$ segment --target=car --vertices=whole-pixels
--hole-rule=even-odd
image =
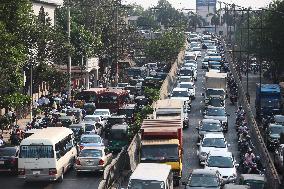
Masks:
[[[279,172],[283,171],[281,172],[283,173],[284,163],[284,144],[280,144],[276,149],[274,155],[274,161],[275,167]]]
[[[178,78],[178,82],[193,82],[194,80],[192,76],[179,76]]]
[[[1,146],[0,149],[0,172],[9,172],[15,174],[18,172],[18,161],[19,147],[17,146]]]
[[[205,109],[204,114],[204,118],[207,119],[212,119],[219,120],[222,124],[222,125],[224,132],[227,132],[228,130],[228,118],[229,114],[226,113],[225,107],[219,107],[209,106]]]
[[[198,47],[193,47],[192,49],[194,53],[195,53],[197,57],[201,57],[201,49],[198,45]]]
[[[187,62],[183,64],[182,67],[184,67],[189,68],[193,70],[197,70],[197,64],[193,63],[189,63]]]
[[[201,66],[202,64],[202,69],[208,69],[208,61],[202,61]]]
[[[112,153],[108,153],[108,150],[103,146],[88,146],[81,150],[76,160],[74,167],[76,171],[76,173],[85,172],[93,172],[104,171],[105,167],[111,162],[112,158]]]
[[[109,109],[96,109],[93,114],[94,115],[98,115],[106,119],[111,116],[111,113]]]
[[[284,127],[283,125],[275,124],[269,124],[269,125],[266,131],[266,144],[268,148],[269,149],[273,151],[278,146],[280,142],[280,134],[283,133],[284,133]]]
[[[201,94],[206,98],[204,99],[205,103],[207,103],[209,98],[211,97],[209,96],[216,95],[221,96],[224,100],[226,97],[226,93],[224,89],[220,88],[207,88],[205,92],[206,93]]]
[[[220,174],[224,183],[234,182],[236,180],[237,176],[237,170],[238,164],[236,164],[236,162],[232,153],[231,152],[217,151],[210,151],[207,159],[205,163],[205,169],[213,170],[217,170]]]
[[[103,140],[99,135],[95,134],[83,134],[80,139],[79,146],[80,150],[81,150],[86,147],[89,146],[102,146],[104,145]]]
[[[86,115],[84,119],[85,122],[92,122],[96,125],[100,125],[104,130],[106,123],[106,119],[108,118],[104,118],[100,115]]]
[[[175,87],[177,88],[174,88],[170,96],[170,99],[175,99],[182,100],[186,102],[190,101],[190,95],[191,95],[189,91],[187,90],[189,89],[183,88]]]
[[[95,134],[101,135],[102,133],[102,125],[100,123],[92,121],[82,121],[84,122],[80,122],[80,124],[84,124],[85,126],[85,133],[88,134],[92,133]]]
[[[208,133],[217,133],[215,132],[220,133],[218,132],[222,133],[223,131],[223,129],[220,121],[219,120],[209,119],[203,119],[203,120],[199,122],[199,126],[196,128],[198,131],[198,141],[202,140],[205,134]]]
[[[274,115],[273,120],[273,122],[277,124],[284,125],[284,115]]]
[[[200,189],[204,188],[217,189],[221,189],[222,183],[219,172],[215,170],[196,169],[194,169],[190,175],[188,181],[182,183],[184,186],[185,184],[185,189]]]
[[[211,95],[208,99],[207,103],[204,105],[208,106],[221,107],[225,107],[225,101],[221,96],[217,95]]]
[[[227,152],[228,150],[228,145],[223,133],[206,133],[200,143],[196,143],[199,147],[197,153],[199,160],[200,165],[204,165],[210,151],[216,151]]]
[[[180,82],[179,84],[178,82],[178,87],[181,88],[185,88],[189,91],[190,95],[191,98],[194,99],[195,99],[195,86],[193,82]]]

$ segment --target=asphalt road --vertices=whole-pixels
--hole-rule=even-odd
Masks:
[[[27,183],[23,180],[11,175],[5,174],[1,174],[0,177],[0,188],[3,189],[97,189],[100,181],[102,178],[102,174],[99,173],[81,174],[77,176],[75,171],[74,170],[70,170],[64,175],[64,179],[62,183],[56,182],[35,182]]]
[[[204,97],[201,95],[204,91],[205,73],[207,72],[201,68],[201,64],[202,58],[198,58],[198,78],[195,83],[196,87],[196,99],[192,103],[192,110],[189,115],[190,125],[188,129],[184,130],[183,137],[183,145],[184,150],[183,163],[183,175],[182,180],[185,181],[188,177],[190,173],[193,169],[202,168],[199,164],[197,153],[197,147],[196,142],[197,144],[198,133],[196,129],[198,125],[199,121],[201,121],[203,117],[201,111],[204,107],[204,103],[203,101]],[[226,103],[226,112],[231,115],[228,118],[229,127],[229,131],[225,134],[228,144],[230,144],[229,150],[233,153],[236,158],[238,164],[238,158],[239,156],[237,146],[237,135],[235,129],[235,118],[236,106],[231,105],[231,104],[227,98]],[[183,189],[183,186],[178,187]],[[204,52],[203,55],[204,57]]]

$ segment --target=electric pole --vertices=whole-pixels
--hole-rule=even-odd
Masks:
[[[68,62],[67,66],[68,80],[68,101],[72,100],[71,99],[71,89],[72,85],[71,70],[71,55],[69,50],[68,55]],[[70,38],[71,40],[70,27],[70,0],[67,0],[67,28],[68,42],[69,46],[71,45]]]

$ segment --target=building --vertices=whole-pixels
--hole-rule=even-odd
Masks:
[[[63,5],[63,0],[32,0],[32,8],[34,12],[35,15],[39,15],[38,14],[40,10],[42,6],[43,7],[45,12],[49,15],[47,16],[51,19],[51,23],[54,27],[55,21],[55,10],[57,6],[59,6]]]
[[[206,24],[199,30],[202,31],[207,31],[214,32],[214,26],[211,25],[211,20],[213,16],[216,12],[216,5],[217,1],[215,0],[196,0],[196,11],[197,15],[200,15],[206,22]]]

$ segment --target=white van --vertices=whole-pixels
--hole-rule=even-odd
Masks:
[[[40,180],[53,181],[59,179],[59,181],[63,181],[63,175],[75,162],[77,155],[77,151],[74,142],[74,137],[73,132],[71,129],[63,127],[49,127],[36,132],[27,138],[23,139],[20,145],[20,151],[18,161],[18,168],[19,178],[22,178],[26,180]]]
[[[173,189],[173,176],[171,171],[171,167],[170,165],[155,163],[140,163],[130,177],[127,189],[138,189],[136,188],[143,189]]]

